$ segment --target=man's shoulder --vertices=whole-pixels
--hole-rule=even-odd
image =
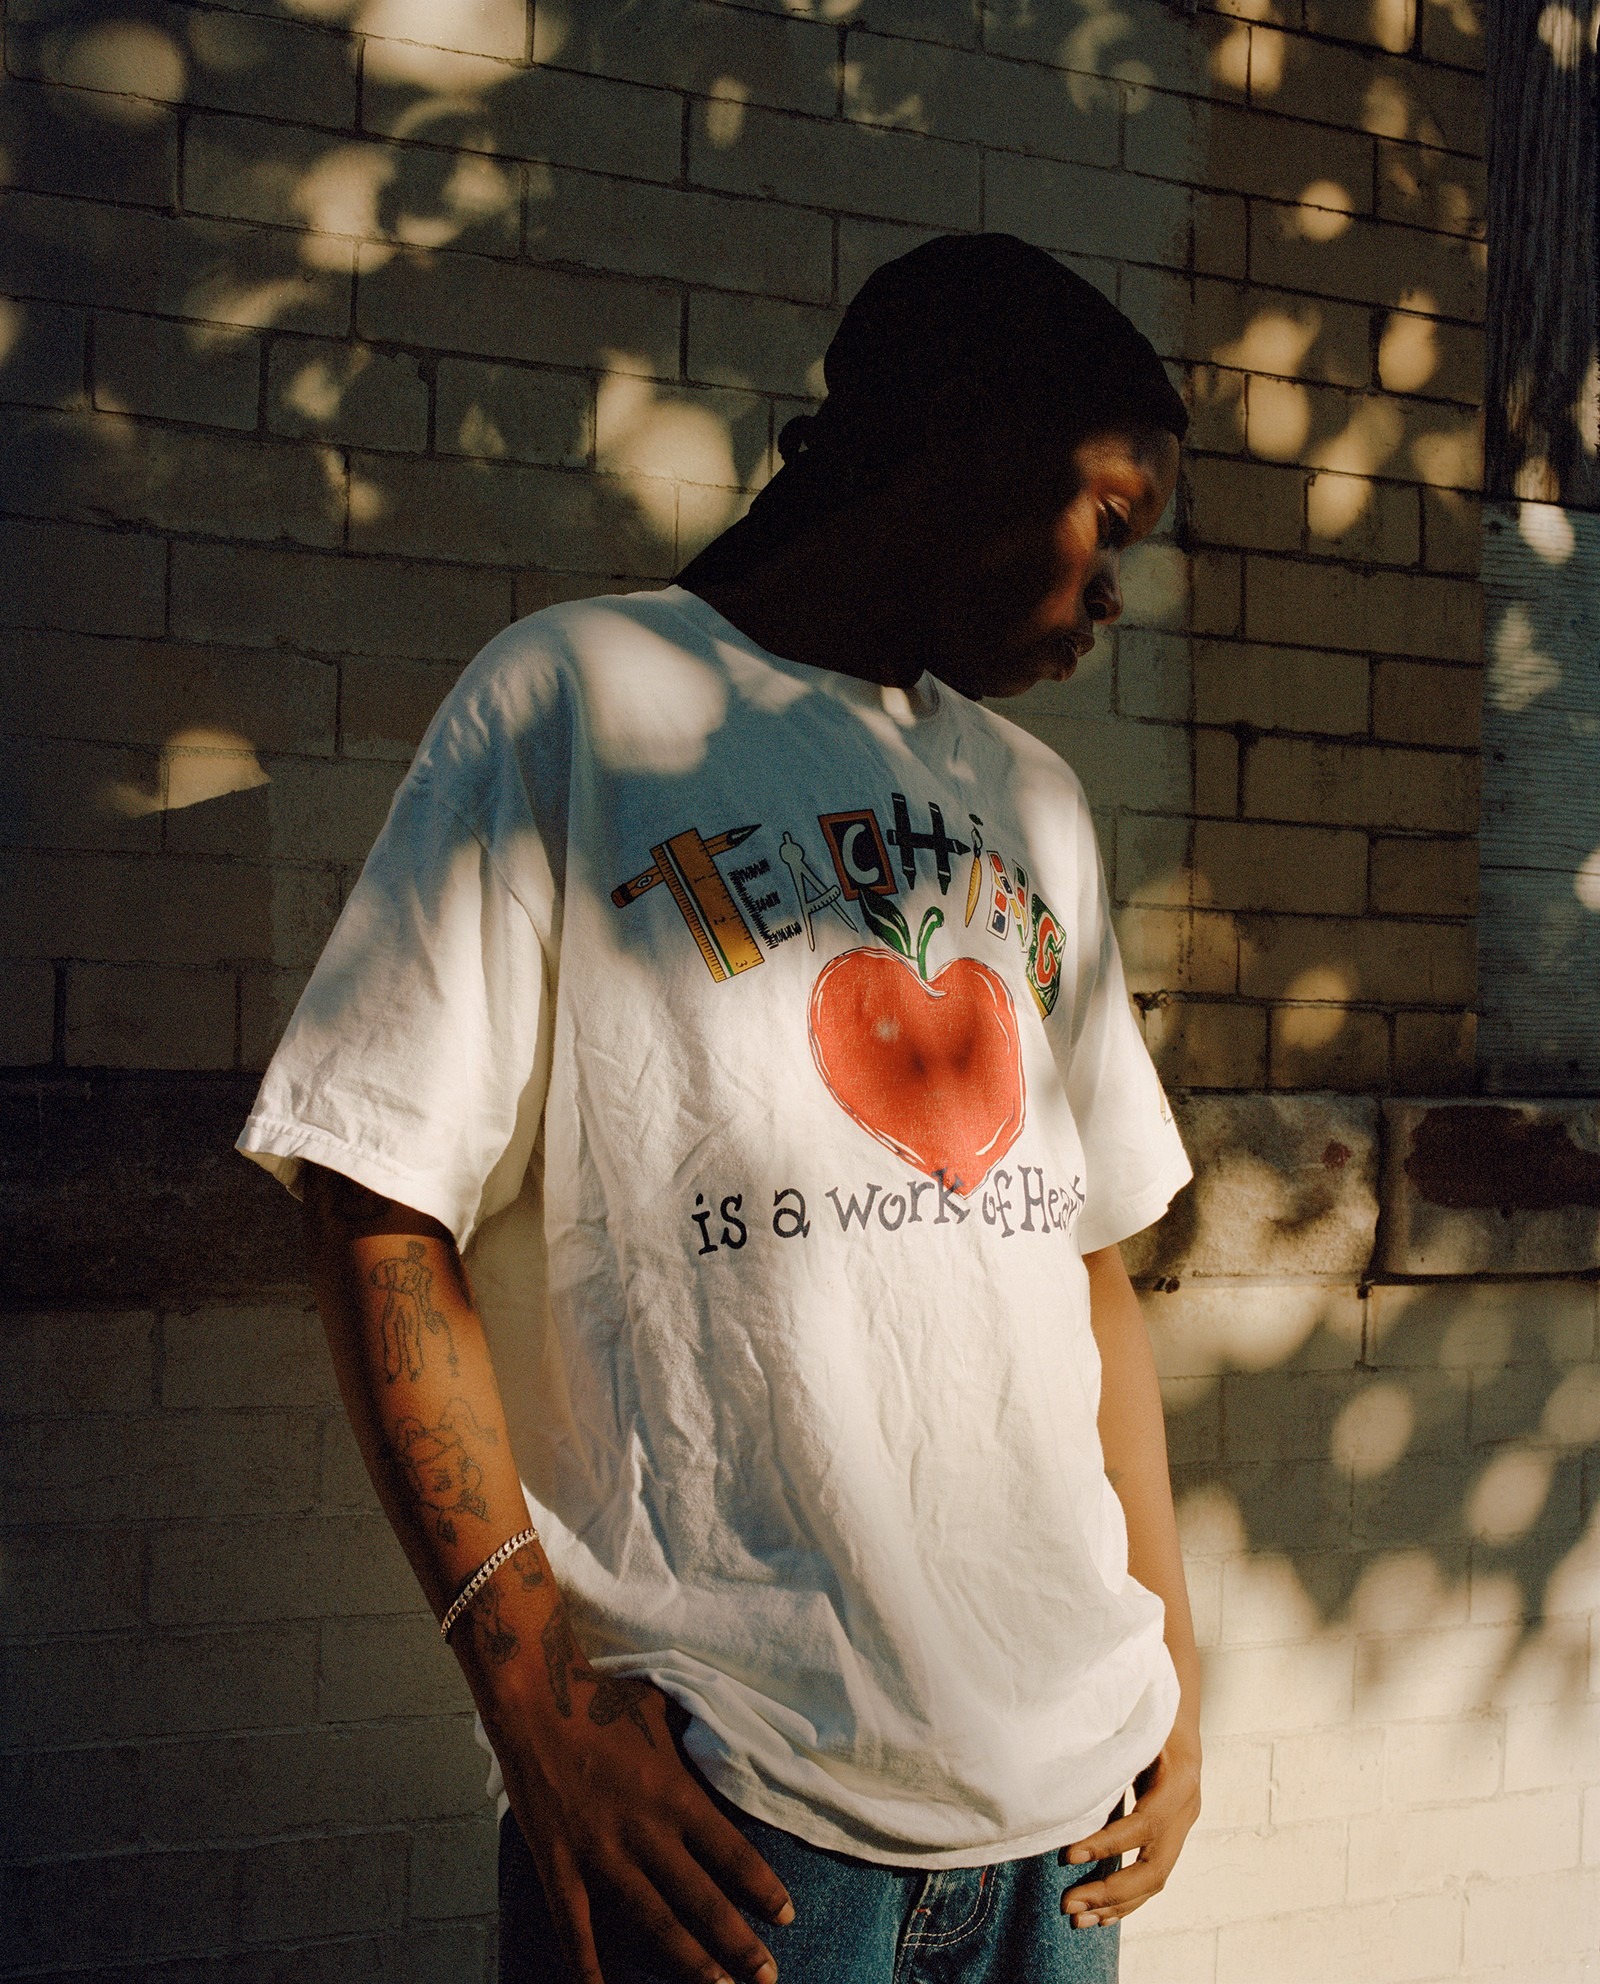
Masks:
[[[1058,787],[1061,796],[1087,813],[1088,805],[1080,777],[1058,750],[1013,717],[1004,715],[989,704],[960,699],[970,721],[986,736],[992,747],[1036,781]]]

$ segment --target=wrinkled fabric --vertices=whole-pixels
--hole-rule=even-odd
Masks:
[[[1037,1852],[1091,1829],[1166,1738],[1178,1700],[1158,1600],[1128,1575],[1125,1531],[1096,1437],[1099,1377],[1082,1255],[1148,1225],[1190,1172],[1128,1004],[1089,813],[1076,778],[1045,746],[926,676],[908,693],[768,656],[694,595],[676,587],[548,609],[491,641],[440,709],[264,1080],[240,1146],[292,1187],[308,1158],[444,1221],[463,1248],[494,1355],[526,1497],[588,1653],[605,1670],[650,1677],[693,1716],[685,1747],[735,1805],[816,1845],[903,1867],[970,1867]]]

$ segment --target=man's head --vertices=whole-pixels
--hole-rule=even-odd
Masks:
[[[688,587],[744,588],[765,564],[803,544],[827,555],[841,583],[871,573],[879,595],[889,589],[896,625],[923,664],[970,695],[1006,695],[1068,671],[1093,638],[1094,626],[1120,612],[1119,553],[1154,527],[1172,492],[1187,414],[1151,345],[1099,291],[1040,250],[1007,235],[939,237],[873,272],[848,308],[823,362],[828,395],[816,413],[791,419],[778,439],[785,464],[746,517],[680,575]]]

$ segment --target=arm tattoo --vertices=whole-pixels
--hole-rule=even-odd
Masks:
[[[480,1425],[466,1400],[452,1398],[439,1422],[430,1429],[415,1417],[404,1417],[395,1424],[386,1452],[413,1500],[435,1511],[437,1536],[444,1542],[455,1543],[458,1533],[453,1517],[464,1513],[486,1521],[489,1509],[481,1493],[483,1470],[471,1447],[477,1442],[498,1445],[495,1431]]]
[[[493,1578],[467,1609],[485,1657],[493,1665],[503,1665],[512,1660],[520,1649],[521,1642],[515,1630],[506,1623],[501,1613],[499,1596]]]
[[[590,1673],[579,1651],[564,1606],[552,1614],[541,1635],[541,1646],[558,1713],[569,1719],[573,1711],[571,1683],[574,1676],[588,1682],[594,1690],[586,1709],[590,1722],[601,1728],[623,1719],[630,1721],[654,1749],[654,1738],[643,1710],[644,1686],[640,1681]]]
[[[385,1290],[380,1325],[386,1381],[392,1384],[402,1375],[414,1382],[422,1376],[424,1365],[423,1332],[444,1337],[450,1372],[458,1371],[458,1359],[448,1318],[434,1305],[431,1294],[433,1273],[426,1263],[426,1249],[422,1240],[410,1239],[403,1254],[380,1259],[368,1273],[369,1286]]]
[[[580,1658],[564,1606],[558,1606],[541,1633],[541,1644],[547,1671],[558,1712],[565,1718],[570,1718],[572,1711],[570,1673]]]

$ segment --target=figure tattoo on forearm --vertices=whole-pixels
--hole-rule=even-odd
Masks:
[[[412,1499],[434,1512],[438,1538],[453,1544],[459,1535],[453,1518],[464,1513],[485,1521],[489,1512],[481,1491],[484,1472],[472,1448],[477,1445],[496,1446],[499,1438],[492,1429],[481,1426],[465,1399],[451,1399],[439,1421],[431,1429],[414,1417],[403,1417],[393,1426],[387,1446],[388,1458]]]
[[[644,1684],[635,1680],[594,1673],[588,1668],[577,1645],[564,1607],[557,1607],[541,1633],[541,1646],[558,1713],[567,1719],[573,1714],[572,1681],[575,1677],[589,1684],[593,1690],[586,1710],[590,1721],[601,1728],[624,1718],[634,1725],[653,1749],[654,1738],[643,1710]]]
[[[494,1665],[506,1665],[521,1649],[520,1637],[504,1618],[495,1579],[491,1581],[467,1609],[485,1658]],[[530,1591],[545,1583],[544,1573],[535,1565],[513,1567],[523,1588]]]
[[[384,1291],[380,1328],[386,1380],[392,1384],[403,1375],[414,1383],[422,1376],[424,1367],[423,1332],[444,1338],[450,1372],[458,1371],[458,1359],[448,1317],[432,1303],[433,1272],[426,1262],[426,1247],[420,1239],[408,1240],[405,1253],[380,1259],[369,1271],[368,1284]]]

